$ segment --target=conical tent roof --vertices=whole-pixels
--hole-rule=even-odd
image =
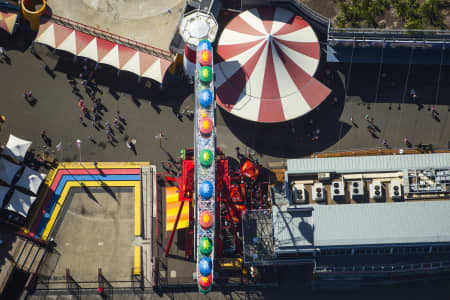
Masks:
[[[14,178],[21,168],[22,167],[18,165],[13,163],[4,158],[0,158],[0,180],[8,184],[9,185],[11,185]]]
[[[18,186],[22,187],[25,189],[29,190],[35,194],[37,194],[38,191],[40,186],[44,180],[46,178],[47,174],[40,173],[28,167],[25,167],[23,174],[15,185]]]
[[[2,208],[4,203],[6,202],[5,199],[6,196],[10,189],[10,187],[4,186],[0,186],[0,209]]]
[[[7,209],[11,211],[15,212],[25,217],[27,217],[30,208],[32,204],[33,204],[37,197],[28,195],[17,190],[14,190],[14,192],[6,208]]]
[[[280,8],[262,7],[246,11],[235,17],[225,28],[219,40],[217,51],[219,63],[214,66],[216,75],[217,103],[225,109],[238,117],[259,122],[280,122],[293,119],[307,113],[319,105],[331,93],[329,89],[313,77],[318,67],[320,58],[320,49],[318,40],[312,28],[305,20],[288,10]]]
[[[31,141],[28,141],[17,137],[11,134],[10,135],[6,146],[3,150],[2,154],[7,155],[19,160],[19,161],[23,161],[24,158],[28,150],[32,143]]]

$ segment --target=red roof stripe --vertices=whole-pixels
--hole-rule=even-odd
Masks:
[[[280,99],[280,95],[277,80],[273,57],[271,44],[268,45],[268,50],[265,65],[264,77],[263,82],[261,98],[263,100]]]
[[[102,39],[97,39],[97,45],[98,61],[102,61],[102,59],[118,44]]]
[[[272,25],[274,21],[275,9],[276,8],[270,7],[262,7],[257,9],[260,16],[260,18],[263,24],[266,31],[266,33],[270,34],[272,29]]]
[[[287,23],[283,26],[281,28],[278,32],[275,33],[275,35],[282,35],[294,32],[302,29],[309,26],[309,24],[302,18],[298,16],[294,16],[292,22],[289,22]]]
[[[40,24],[38,33],[37,34],[36,39],[37,39],[52,25],[54,25],[54,23],[50,22],[45,22],[47,23]],[[2,27],[2,23],[0,21],[0,27]],[[6,22],[5,25],[6,27]]]
[[[186,43],[185,45],[184,54],[190,62],[195,63],[196,63],[196,50],[191,49]]]
[[[262,53],[267,42],[264,42],[257,51],[242,67],[229,78],[217,89],[217,93],[218,99],[224,106],[224,108],[230,111],[233,107],[238,101],[240,96],[246,85],[249,77],[251,76]]]
[[[95,37],[91,35],[79,31],[75,31],[76,47],[77,55],[85,49],[86,47]]]
[[[150,55],[145,53],[139,52],[140,70],[141,74],[140,75],[144,74],[158,59],[157,57]]]
[[[164,59],[160,59],[160,64],[161,76],[162,76],[161,80],[164,80],[164,76],[167,70],[172,63],[173,62]]]
[[[300,90],[305,100],[311,108],[312,110],[316,107],[330,94],[331,90],[320,82],[314,78],[311,78]]]
[[[266,60],[266,66],[264,75],[262,91],[258,117],[258,122],[276,122],[285,119],[285,115],[283,109],[280,97],[279,88],[277,81],[276,72],[273,58],[272,47],[271,42],[268,46],[268,50]]]
[[[74,30],[61,25],[55,24],[54,26],[55,44],[55,48],[58,48],[64,41]]]
[[[276,39],[276,41],[293,50],[300,53],[312,58],[316,59],[320,59],[320,49],[318,43],[314,42],[297,42],[287,41],[280,39]]]
[[[275,42],[274,44],[275,48],[286,69],[294,83],[297,87],[299,89],[311,79],[312,77],[307,73],[299,66],[298,66],[296,62],[290,59],[289,56],[284,53]]]
[[[223,61],[234,57],[246,51],[255,46],[262,41],[262,37],[261,39],[254,41],[245,43],[241,43],[232,45],[219,45],[217,48],[217,53]]]
[[[119,65],[121,69],[137,52],[136,50],[123,46],[119,44],[118,46],[119,58]]]
[[[255,29],[243,19],[239,16],[236,16],[226,27],[227,30],[235,31],[237,32],[255,36],[263,36],[264,34],[260,32]]]
[[[278,122],[283,121],[286,119],[280,97],[279,99],[267,100],[261,100],[260,105],[258,118],[257,122]]]
[[[97,39],[97,45],[98,57],[98,61],[102,61],[102,59],[118,44],[102,39]]]

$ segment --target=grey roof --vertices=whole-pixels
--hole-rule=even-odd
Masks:
[[[404,169],[416,169],[439,168],[450,167],[450,153],[439,153],[437,154],[419,154],[397,155],[371,156],[334,157],[330,158],[319,158],[291,159],[287,160],[287,173],[306,174],[312,173],[327,172],[345,173],[354,172],[368,172],[391,171],[400,171]]]
[[[450,243],[450,201],[418,201],[416,202],[384,203],[330,205],[311,205],[305,206],[313,209],[309,217],[302,211],[289,211],[281,212],[277,206],[273,208],[274,237],[275,251],[289,251],[315,247],[323,247],[357,245],[439,243]]]

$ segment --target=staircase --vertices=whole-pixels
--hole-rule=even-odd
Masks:
[[[47,248],[45,248],[32,241],[23,238],[19,238],[16,243],[16,248],[10,258],[6,259],[4,264],[0,270],[0,296],[8,282],[8,278],[10,278],[15,273],[21,273],[26,274],[36,273],[39,267],[40,263],[43,259]],[[18,284],[15,281],[14,284]]]

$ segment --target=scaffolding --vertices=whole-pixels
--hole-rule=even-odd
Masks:
[[[244,264],[249,265],[273,265],[275,256],[274,251],[273,239],[272,212],[269,210],[248,210],[243,216],[242,220],[243,232]]]

